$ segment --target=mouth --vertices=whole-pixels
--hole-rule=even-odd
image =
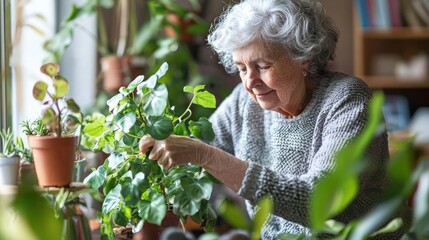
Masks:
[[[266,96],[274,91],[275,90],[273,90],[263,93],[254,93],[257,98],[260,98]]]

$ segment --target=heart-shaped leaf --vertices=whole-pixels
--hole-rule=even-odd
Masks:
[[[189,129],[193,136],[202,140],[206,141],[210,141],[214,140],[215,136],[212,126],[211,122],[206,118],[205,117],[201,117],[198,121],[190,121],[189,124]]]
[[[84,184],[86,184],[90,185],[93,189],[97,189],[101,187],[103,185],[107,175],[107,172],[104,166],[100,166],[90,174],[84,179]]]
[[[52,78],[56,76],[60,71],[60,67],[59,64],[53,63],[48,63],[43,65],[42,65],[40,69],[42,73],[43,73]]]
[[[77,104],[73,99],[67,99],[66,102],[67,106],[70,110],[71,111],[74,113],[78,113],[80,112],[80,108]]]
[[[173,131],[173,127],[172,120],[166,117],[150,117],[149,119],[151,124],[145,128],[145,132],[146,132],[151,135],[154,139],[161,140],[162,140],[168,137]]]
[[[47,93],[48,85],[48,84],[42,81],[37,81],[39,82],[36,82],[33,88],[33,96],[36,100],[43,101]]]
[[[67,80],[61,76],[60,76],[55,79],[53,85],[54,83],[55,94],[55,98],[60,98],[68,94],[69,90],[69,85]]]
[[[201,91],[196,93],[194,98],[193,103],[200,105],[206,108],[216,108],[216,100],[215,96],[211,93],[205,90],[206,91]]]
[[[160,116],[164,112],[166,107],[167,107],[168,101],[168,91],[165,85],[163,84],[158,84],[145,98],[145,104],[143,107],[143,111],[147,113],[148,115],[153,116]]]
[[[150,223],[160,225],[166,214],[167,209],[165,200],[164,196],[160,193],[151,190],[147,190],[150,191],[147,193],[148,197],[148,199],[143,201],[140,201],[138,206],[139,210],[139,216],[143,219]]]

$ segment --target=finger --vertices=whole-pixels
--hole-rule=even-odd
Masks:
[[[166,170],[168,170],[174,166],[174,162],[171,158],[167,157],[164,153],[158,160],[158,163]]]
[[[139,144],[139,148],[142,153],[146,154],[147,150],[155,144],[156,140],[148,136],[144,136],[140,139]]]
[[[156,141],[155,139],[155,144],[154,142],[153,147],[148,157],[150,159],[154,160],[158,159],[162,156],[165,151],[165,145],[163,141]]]

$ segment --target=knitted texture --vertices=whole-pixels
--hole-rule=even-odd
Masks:
[[[260,198],[268,194],[272,196],[275,203],[274,212],[262,233],[262,239],[275,239],[278,234],[282,233],[305,234],[310,235],[308,208],[311,194],[318,179],[332,171],[335,165],[335,153],[362,132],[368,117],[368,108],[371,97],[371,91],[363,81],[348,75],[340,73],[331,73],[317,81],[311,100],[303,112],[295,118],[289,120],[277,112],[264,110],[252,99],[241,84],[237,86],[229,97],[224,100],[210,119],[213,124],[216,138],[211,144],[224,150],[249,163],[241,188],[238,193],[245,199],[250,216],[253,214],[253,207]],[[369,148],[366,153],[370,160],[370,170],[363,173],[360,178],[360,190],[356,199],[337,219],[344,223],[361,216],[374,206],[383,187],[385,182],[384,166],[388,157],[387,133],[379,134]]]

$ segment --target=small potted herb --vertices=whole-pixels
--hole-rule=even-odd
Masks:
[[[78,106],[74,100],[66,97],[69,91],[68,81],[63,76],[59,75],[60,67],[58,64],[49,63],[41,66],[41,72],[50,77],[50,85],[44,81],[37,81],[33,88],[33,94],[34,98],[42,103],[43,109],[41,118],[35,121],[24,124],[24,132],[28,137],[28,142],[32,152],[39,184],[41,187],[55,186],[60,187],[69,186],[72,181],[73,170],[79,141],[77,132],[80,128],[80,123],[82,119],[82,115]]]
[[[0,136],[2,147],[1,146],[2,151],[0,153],[0,185],[17,185],[18,181],[19,165],[21,159],[20,154],[23,144],[21,138],[15,137],[13,133],[9,127],[7,130],[3,129],[0,132]]]
[[[193,95],[188,107],[183,113],[177,114],[168,102],[168,91],[165,85],[157,81],[168,71],[168,66],[165,62],[156,73],[144,81],[144,76],[139,76],[126,87],[121,87],[119,93],[107,101],[111,114],[106,117],[99,115],[86,125],[82,132],[93,139],[92,150],[103,149],[111,154],[103,164],[91,173],[84,181],[95,189],[101,189],[105,197],[100,215],[102,220],[101,235],[110,239],[114,238],[113,226],[132,227],[133,232],[139,232],[143,225],[143,235],[148,239],[159,239],[155,236],[150,237],[146,226],[161,225],[168,216],[172,215],[185,220],[189,217],[208,229],[214,226],[215,215],[208,201],[212,190],[212,184],[215,179],[199,166],[190,164],[178,166],[168,170],[163,169],[157,162],[147,158],[148,154],[141,153],[138,146],[139,139],[145,135],[149,135],[156,139],[161,140],[173,134],[198,138],[204,141],[211,141],[215,136],[208,119],[203,117],[196,121],[189,120],[192,114],[190,107],[195,104],[208,108],[216,108],[215,96],[210,93],[201,85],[193,87],[189,86],[183,88],[185,92]],[[173,223],[177,226],[178,220]]]

